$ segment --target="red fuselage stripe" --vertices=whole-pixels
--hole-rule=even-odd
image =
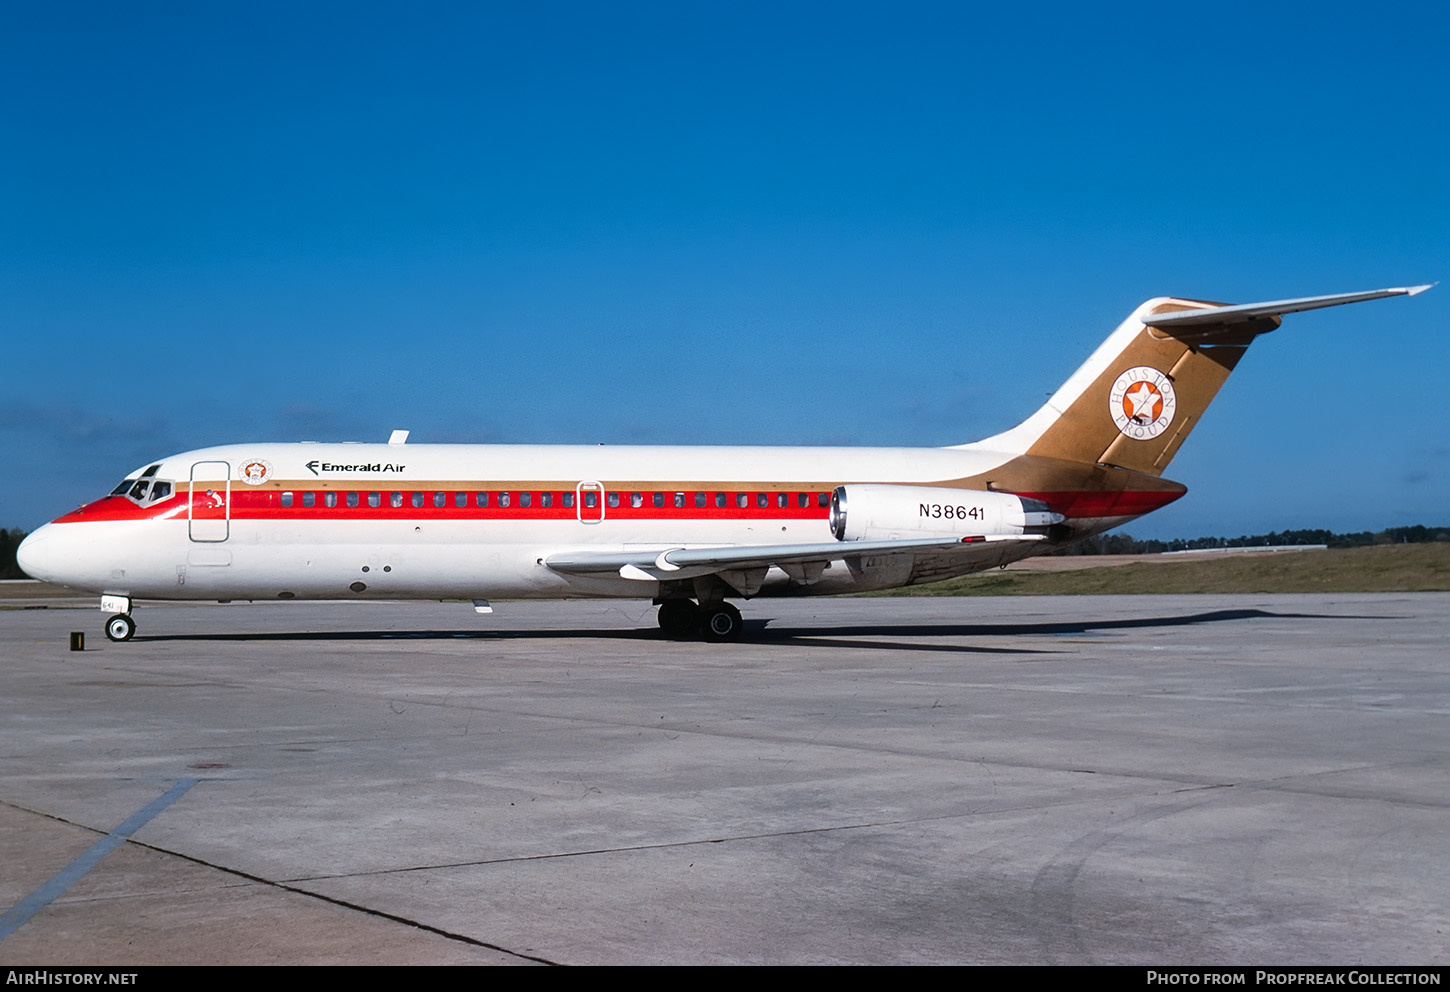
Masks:
[[[809,492],[809,506],[800,507],[797,492],[788,493],[790,506],[777,506],[777,493],[766,493],[768,506],[760,506],[757,492],[745,492],[747,506],[739,506],[739,492],[726,492],[726,506],[716,506],[715,491],[708,491],[706,505],[697,507],[693,491],[686,494],[686,506],[674,506],[673,493],[665,493],[665,506],[653,506],[653,494],[645,494],[643,506],[631,506],[629,495],[621,491],[620,506],[583,507],[563,505],[565,492],[550,491],[552,506],[541,506],[543,491],[529,491],[532,506],[519,506],[521,491],[509,491],[510,506],[498,506],[498,491],[489,491],[489,506],[477,507],[474,490],[465,490],[466,506],[456,506],[455,491],[444,491],[444,506],[434,506],[434,490],[424,492],[423,506],[412,505],[412,490],[359,489],[357,506],[347,506],[348,490],[313,491],[314,506],[303,506],[304,490],[291,492],[291,506],[283,506],[281,490],[232,490],[229,511],[215,506],[204,493],[198,492],[190,515],[198,519],[267,520],[574,520],[579,518],[615,520],[717,521],[722,520],[825,519],[829,511],[818,504],[819,493]],[[1019,493],[1025,497],[1040,500],[1070,519],[1134,516],[1151,512],[1179,498],[1183,493],[1167,491],[1055,491]],[[184,491],[152,505],[140,506],[123,496],[109,496],[57,518],[56,523],[178,518],[188,519],[188,497]],[[336,495],[336,505],[326,506],[324,492]],[[379,506],[367,505],[370,493],[377,493]],[[394,492],[401,494],[401,506],[392,505]]]

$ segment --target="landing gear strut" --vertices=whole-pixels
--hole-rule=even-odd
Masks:
[[[107,638],[114,642],[121,642],[130,640],[135,635],[136,625],[132,617],[126,613],[121,613],[110,617],[105,621],[104,630]]]

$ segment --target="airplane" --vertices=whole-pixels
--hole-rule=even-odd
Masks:
[[[306,442],[228,445],[175,454],[132,471],[111,493],[41,526],[18,548],[18,563],[31,577],[100,595],[106,636],[116,642],[134,637],[134,600],[471,600],[479,613],[491,612],[490,599],[631,598],[658,604],[657,622],[668,634],[724,642],[740,636],[743,616],[730,599],[867,591],[932,582],[1001,566],[1106,531],[1179,499],[1188,489],[1161,475],[1255,337],[1278,328],[1285,314],[1423,292],[1424,285],[1237,305],[1161,296],[1141,304],[1037,411],[1017,426],[981,441],[942,448],[579,446],[408,444],[408,431],[395,431],[387,444]]]

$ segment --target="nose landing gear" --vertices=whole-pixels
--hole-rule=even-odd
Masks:
[[[128,596],[112,595],[102,595],[100,606],[103,612],[114,615],[107,617],[104,624],[104,632],[108,639],[114,642],[128,641],[134,636],[136,629],[135,621],[129,614],[131,600]]]
[[[121,613],[107,618],[104,627],[105,634],[112,642],[121,642],[130,640],[134,635],[136,628],[135,622],[129,614]]]

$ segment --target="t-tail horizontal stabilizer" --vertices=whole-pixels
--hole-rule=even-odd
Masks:
[[[1030,418],[1011,430],[964,448],[984,449],[1051,461],[1038,467],[1064,463],[1120,469],[1160,476],[1255,337],[1278,328],[1284,314],[1423,292],[1429,285],[1231,305],[1175,298],[1158,298],[1144,302]],[[1022,491],[1008,470],[992,480],[999,488]]]
[[[1212,325],[1229,325],[1256,318],[1281,316],[1285,314],[1404,295],[1414,296],[1432,287],[1434,283],[1411,287],[1403,287],[1353,293],[1318,296],[1260,303],[1189,309],[1156,313],[1146,320],[1149,325],[1161,328]]]

